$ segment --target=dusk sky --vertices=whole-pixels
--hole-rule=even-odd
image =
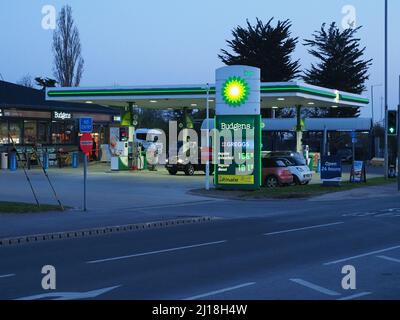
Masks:
[[[265,22],[272,17],[283,20],[289,18],[293,23],[292,34],[302,39],[311,37],[312,33],[320,27],[322,23],[335,21],[340,25],[343,18],[342,9],[345,5],[353,5],[356,9],[357,25],[364,25],[359,35],[367,49],[365,58],[374,58],[374,64],[370,70],[371,78],[367,85],[384,84],[384,0],[331,0],[327,1],[313,0],[296,1],[292,0],[280,1],[258,0],[205,0],[201,1],[183,0],[157,0],[149,1],[127,0],[74,0],[66,1],[44,0],[0,0],[1,43],[0,60],[0,73],[5,81],[16,82],[28,73],[32,76],[52,76],[52,30],[44,30],[41,25],[43,16],[41,11],[44,5],[53,5],[58,12],[64,4],[70,4],[80,33],[86,69],[80,86],[192,84],[213,83],[215,69],[223,65],[217,56],[221,48],[226,48],[225,40],[231,38],[231,30],[238,25],[244,25],[247,19],[254,23],[257,16]],[[389,0],[390,8],[390,55],[389,68],[390,72],[389,101],[390,108],[394,108],[398,103],[398,80],[400,73],[400,47],[398,35],[400,28],[400,0]],[[309,67],[312,60],[300,40],[294,58],[300,58],[304,70]],[[383,94],[383,87],[376,87],[375,108],[376,121],[381,118],[381,110],[380,99]],[[371,116],[370,107],[362,112],[362,116]],[[369,90],[364,94],[370,96]]]

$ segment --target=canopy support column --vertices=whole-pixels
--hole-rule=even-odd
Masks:
[[[297,105],[296,108],[296,117],[297,121],[296,130],[296,152],[298,152],[302,154],[303,150],[302,149],[302,134],[303,134],[302,130],[303,130],[302,126],[301,109],[301,105]]]

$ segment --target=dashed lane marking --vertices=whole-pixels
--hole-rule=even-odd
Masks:
[[[246,283],[235,286],[222,289],[198,295],[183,299],[184,300],[195,300],[204,298],[231,291],[236,290],[256,284],[255,282],[248,282],[250,283]]]
[[[227,242],[227,240],[220,240],[222,241],[211,242],[198,244],[179,247],[160,250],[147,252],[128,255],[115,257],[96,260],[86,262],[86,263],[91,264],[93,264],[107,262],[120,260],[133,258],[138,257],[151,255],[164,253],[177,251],[189,249],[202,247],[220,244]]]
[[[313,290],[317,291],[326,295],[333,296],[340,296],[341,294],[332,290],[325,288],[307,281],[300,279],[291,279],[289,280],[298,284]]]
[[[334,222],[336,223],[324,224],[311,226],[293,229],[291,229],[279,231],[267,233],[263,234],[266,236],[268,236],[282,234],[294,232],[308,230],[322,228],[343,224],[345,222]]]

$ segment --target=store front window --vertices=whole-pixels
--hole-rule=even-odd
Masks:
[[[21,144],[22,140],[22,122],[20,121],[10,121],[9,126],[9,132],[11,139],[10,143]]]
[[[26,120],[28,121],[24,121],[24,144],[35,144],[37,139],[37,123],[36,121],[32,121]]]
[[[38,123],[38,143],[44,144],[48,144],[50,139],[50,132],[51,127],[50,122],[40,121]]]
[[[8,122],[6,121],[0,121],[0,144],[8,144]]]
[[[58,122],[58,121],[52,123],[52,143],[55,144],[74,144],[75,129],[73,128],[75,127],[73,123],[65,122]]]

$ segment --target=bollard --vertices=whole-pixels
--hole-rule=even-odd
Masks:
[[[320,173],[321,167],[321,161],[322,160],[318,159],[318,164],[316,169],[316,173]]]
[[[7,170],[8,168],[8,153],[1,153],[1,169],[3,170]]]
[[[314,163],[314,157],[311,157],[310,155],[309,160],[309,167],[310,171],[313,171],[314,169],[315,164]]]
[[[46,170],[48,170],[49,166],[49,155],[46,151],[44,154],[43,152],[43,168]]]
[[[74,168],[78,168],[79,164],[78,152],[73,152],[72,155],[72,167]]]
[[[10,171],[16,171],[17,169],[17,156],[15,152],[11,152],[10,155]]]

